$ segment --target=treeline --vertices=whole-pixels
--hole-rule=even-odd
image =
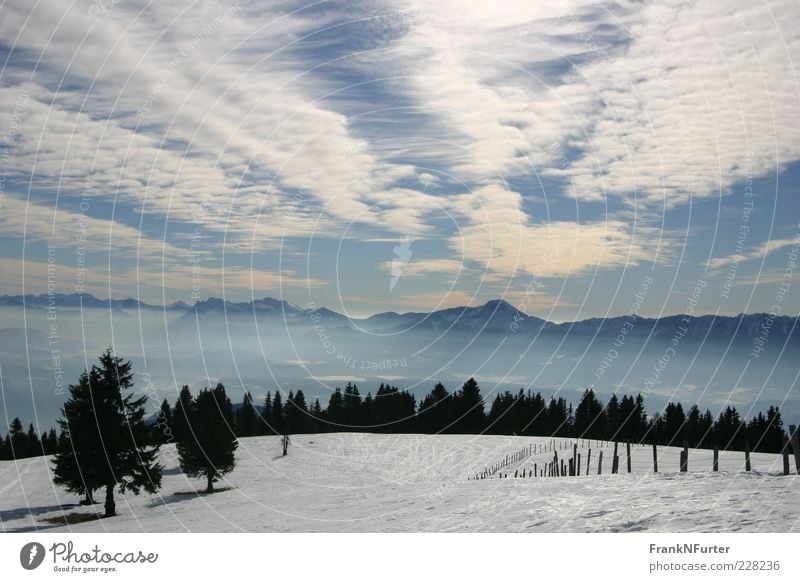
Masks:
[[[19,418],[14,418],[4,438],[0,439],[0,461],[5,460],[21,459],[51,454],[55,453],[58,445],[58,439],[55,429],[50,429],[39,436],[31,422],[27,431],[23,428],[23,424]]]
[[[584,392],[576,408],[562,397],[545,400],[540,393],[506,391],[495,396],[487,414],[478,383],[473,378],[451,393],[440,382],[418,402],[410,392],[382,383],[376,392],[362,396],[356,384],[348,383],[344,390],[336,387],[324,409],[317,398],[310,406],[301,390],[290,391],[284,401],[281,391],[267,394],[261,406],[256,404],[248,391],[236,410],[221,383],[194,394],[184,385],[173,407],[164,399],[154,422],[146,422],[147,396],[134,396],[132,363],[117,357],[110,348],[71,386],[58,423],[60,434],[52,428],[40,438],[31,424],[26,432],[19,418],[15,418],[0,445],[1,458],[16,459],[52,453],[53,483],[94,503],[94,492],[105,488],[105,516],[116,515],[115,492],[154,492],[160,489],[163,467],[157,459],[160,445],[174,443],[182,472],[207,479],[206,492],[213,492],[213,482],[234,469],[238,437],[283,433],[283,450],[286,455],[289,434],[350,431],[392,433],[492,434],[570,437],[676,445],[741,449],[747,441],[752,451],[781,452],[785,437],[780,412],[776,406],[745,421],[731,405],[716,416],[693,405],[686,413],[681,403],[671,402],[660,412],[647,416],[643,396],[614,395],[604,405],[590,388]]]
[[[733,406],[727,406],[718,416],[693,404],[687,411],[680,402],[671,402],[661,411],[648,416],[642,395],[612,395],[606,403],[601,402],[592,389],[585,390],[576,407],[563,397],[546,399],[540,393],[520,390],[517,394],[506,391],[495,396],[487,413],[479,385],[471,378],[458,390],[450,392],[440,382],[418,402],[410,392],[382,383],[375,394],[362,395],[355,384],[348,383],[344,389],[335,388],[324,409],[317,398],[310,406],[302,390],[290,391],[285,399],[280,391],[268,392],[261,405],[257,405],[249,392],[245,394],[241,404],[231,416],[229,431],[238,437],[291,433],[342,432],[476,434],[571,437],[680,446],[687,440],[690,447],[742,450],[746,441],[753,451],[780,453],[783,447],[784,430],[779,408],[772,407],[746,421]],[[184,386],[173,408],[166,400],[162,403],[154,429],[154,441],[164,444],[171,434],[179,441],[187,421],[183,412],[193,400],[189,388]]]

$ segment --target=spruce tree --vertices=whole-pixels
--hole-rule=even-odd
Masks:
[[[146,396],[135,397],[130,391],[133,387],[132,364],[116,357],[110,347],[99,359],[100,365],[83,374],[78,384],[70,387],[70,399],[63,405],[60,425],[67,435],[69,444],[54,457],[54,482],[65,485],[68,490],[89,492],[102,486],[106,488],[105,517],[116,516],[114,491],[118,486],[122,494],[128,491],[138,494],[142,489],[152,493],[160,488],[162,467],[156,460],[158,448],[149,446],[149,430],[144,421]]]
[[[264,402],[264,406],[260,416],[261,421],[259,428],[259,435],[268,435],[272,434],[272,398],[271,393],[267,391]]]
[[[245,437],[255,436],[258,431],[258,426],[259,422],[258,417],[250,392],[246,392],[244,396],[242,404],[238,411],[237,418],[237,432],[238,436]]]
[[[343,396],[340,388],[336,387],[333,393],[331,394],[327,408],[326,414],[329,425],[328,430],[333,431],[341,430],[341,425],[344,421],[344,407]]]
[[[450,429],[450,425],[454,419],[453,412],[453,401],[449,396],[448,392],[442,383],[437,383],[433,389],[420,403],[418,419],[420,431],[427,433],[437,433],[444,432]]]
[[[193,399],[188,385],[184,385],[181,389],[178,400],[176,401],[172,416],[172,430],[175,443],[186,439],[189,433],[188,420],[189,411],[193,404]]]
[[[27,454],[30,457],[43,455],[43,451],[42,444],[36,431],[32,423],[31,422],[26,436]]]
[[[324,419],[324,412],[322,409],[318,397],[312,407],[310,423],[310,432],[318,433],[321,432],[325,432]]]
[[[455,426],[455,432],[459,434],[477,434],[483,431],[485,424],[484,404],[479,387],[474,378],[470,378],[455,395],[454,402],[457,419]]]
[[[18,417],[14,418],[9,428],[10,445],[12,458],[17,459],[21,459],[27,457],[28,450],[27,441],[27,437],[24,431],[22,423]]]
[[[621,437],[620,430],[622,418],[621,417],[620,405],[618,397],[616,394],[612,394],[606,406],[606,417],[605,421],[606,427],[606,440],[611,441],[618,441]]]
[[[205,477],[207,481],[206,492],[213,493],[213,484],[220,476],[233,470],[235,465],[235,451],[238,445],[234,432],[233,422],[234,416],[231,402],[226,395],[224,386],[220,383],[213,389],[203,389],[188,409],[189,425],[189,432],[177,445],[180,467],[188,475],[194,477]]]
[[[347,425],[348,429],[352,430],[353,428],[362,426],[362,400],[357,385],[348,382],[344,390],[343,395],[342,410],[343,424]]]
[[[575,410],[574,419],[574,424],[575,436],[581,438],[596,439],[601,438],[605,433],[605,416],[603,413],[603,407],[592,389],[588,389],[584,391],[581,400]]]
[[[53,454],[57,451],[58,440],[55,429],[51,428],[48,435],[49,445],[47,452],[48,456]]]
[[[274,434],[283,435],[285,428],[285,412],[282,400],[282,396],[280,391],[276,389],[272,404],[271,427]]]
[[[153,443],[161,445],[174,441],[172,410],[166,397],[162,403],[157,414],[156,420],[152,427],[152,434],[151,438]]]
[[[58,421],[61,432],[53,462],[54,483],[63,487],[68,491],[85,497],[85,503],[94,503],[93,492],[103,486],[102,474],[95,464],[96,459],[103,457],[102,445],[97,436],[93,406],[92,385],[99,386],[100,380],[97,369],[93,368],[81,375],[77,384],[69,386],[70,398],[65,404],[62,410],[62,417]]]
[[[308,432],[308,414],[307,405],[303,391],[298,389],[297,393],[291,394],[287,401],[286,412],[286,430],[292,433],[303,433]]]

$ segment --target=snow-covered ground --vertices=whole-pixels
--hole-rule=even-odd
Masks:
[[[743,452],[720,452],[720,472],[712,473],[712,451],[689,450],[689,473],[679,474],[679,448],[659,448],[659,474],[652,474],[652,448],[632,446],[632,473],[626,474],[625,446],[620,446],[620,474],[610,475],[612,448],[593,442],[590,476],[584,475],[589,442],[582,443],[582,476],[576,477],[513,479],[514,471],[551,460],[551,451],[535,454],[503,470],[510,478],[467,479],[490,465],[523,448],[547,446],[551,439],[499,436],[380,435],[343,433],[320,435],[293,435],[288,457],[280,457],[279,437],[241,438],[236,469],[215,486],[231,488],[211,495],[186,494],[204,489],[204,480],[186,478],[178,468],[173,445],[164,447],[161,454],[165,469],[161,494],[117,495],[117,517],[68,526],[74,531],[177,532],[261,531],[268,532],[421,532],[553,532],[557,531],[602,532],[652,531],[661,532],[769,531],[787,532],[800,530],[800,478],[782,475],[782,461],[779,455],[752,454],[752,472],[745,473]],[[42,521],[65,514],[102,511],[102,503],[91,508],[76,505],[78,498],[52,486],[47,459],[39,458],[0,463],[0,527],[4,531],[65,531],[69,528]],[[567,441],[555,441],[560,457],[569,456]],[[603,475],[596,475],[598,451],[603,450]]]

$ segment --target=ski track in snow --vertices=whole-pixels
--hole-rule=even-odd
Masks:
[[[711,472],[712,450],[689,450],[689,473],[678,473],[679,447],[659,447],[659,474],[652,473],[652,447],[632,445],[632,473],[627,474],[625,446],[619,446],[620,474],[610,475],[613,446],[592,444],[590,476],[584,476],[589,441],[582,442],[580,477],[513,479],[514,469],[530,469],[552,460],[552,452],[538,453],[502,469],[510,478],[467,480],[484,468],[524,448],[549,443],[553,438],[461,435],[387,435],[340,433],[293,436],[288,457],[280,457],[280,436],[240,439],[236,469],[215,485],[232,489],[209,495],[191,494],[204,488],[205,480],[187,478],[178,468],[173,445],[162,447],[161,457],[165,467],[161,491],[154,495],[118,495],[118,517],[61,527],[42,520],[67,514],[102,512],[102,503],[89,507],[75,505],[80,499],[52,485],[47,457],[0,462],[0,530],[8,532],[36,531],[115,532],[606,532],[797,532],[800,509],[795,501],[800,483],[797,475],[783,476],[780,455],[752,453],[752,473],[744,472],[744,452],[720,451],[720,473]],[[571,458],[572,448],[558,449],[567,439],[555,439],[558,458]],[[598,453],[603,450],[603,475],[596,475]]]

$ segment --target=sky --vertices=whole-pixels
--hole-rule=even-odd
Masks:
[[[239,302],[269,296],[358,316],[384,311],[424,311],[503,298],[527,313],[555,321],[626,314],[777,312],[796,316],[800,310],[796,265],[800,243],[800,15],[796,2],[507,2],[428,1],[302,2],[78,0],[9,0],[0,7],[0,294],[88,291],[99,297],[132,297],[156,304],[220,297]]]

